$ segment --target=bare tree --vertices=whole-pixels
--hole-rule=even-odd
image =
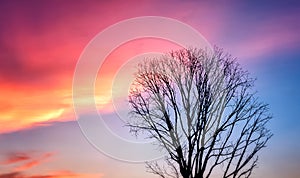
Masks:
[[[209,178],[214,174],[224,178],[232,177],[237,178],[250,176],[258,160],[257,153],[264,147],[272,135],[265,125],[272,118],[268,113],[268,106],[258,100],[253,89],[254,80],[240,66],[235,59],[218,48],[214,48],[213,52],[200,49],[187,49],[179,50],[155,59],[148,59],[139,64],[134,83],[129,95],[129,102],[132,109],[131,118],[128,123],[131,131],[137,134],[142,131],[155,140],[167,153],[164,165],[154,161],[147,163],[148,170],[164,178],[168,177],[199,178]]]

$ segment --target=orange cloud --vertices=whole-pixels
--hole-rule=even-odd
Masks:
[[[100,2],[78,3],[59,2],[59,7],[56,3],[48,2],[34,2],[34,4],[21,2],[15,3],[6,3],[2,4],[3,9],[1,17],[5,17],[5,25],[0,31],[0,129],[0,133],[11,132],[26,128],[30,128],[38,123],[53,121],[64,121],[73,118],[72,97],[72,78],[76,63],[81,53],[90,40],[98,33],[106,27],[119,21],[139,15],[145,15],[146,11],[185,20],[195,12],[200,13],[198,17],[206,17],[205,14],[210,12],[205,5],[202,9],[192,10],[192,7],[196,7],[194,3],[184,3],[174,9],[168,7],[170,3],[164,2],[158,8],[155,2],[142,2],[138,4],[139,8],[132,8],[138,2]],[[116,57],[113,64],[109,64],[105,70],[101,72],[104,81],[97,90],[96,100],[99,108],[109,111],[113,108],[105,105],[111,101],[110,92],[111,81],[114,73],[127,58],[133,54],[147,50],[156,49],[167,49],[161,45],[155,45],[158,43],[146,43],[142,46],[134,45],[111,57],[112,59]],[[208,23],[213,26],[206,30],[207,34],[217,31],[218,23]],[[208,21],[203,18],[204,22],[198,26],[207,26]],[[131,9],[127,11],[119,10],[112,11],[108,9]],[[89,9],[89,13],[85,13],[86,9]],[[31,20],[36,17],[40,17],[36,20]]]
[[[28,128],[32,126],[36,123],[51,121],[55,120],[64,121],[64,118],[72,118],[72,108],[71,89],[67,89],[66,87],[49,87],[49,90],[36,87],[25,86],[15,85],[6,85],[0,83],[0,133],[14,131],[20,129]]]
[[[49,35],[51,29],[42,32],[38,35],[29,30],[30,26],[24,25],[23,33],[13,27],[13,36],[6,36],[1,38],[0,47],[0,133],[6,132],[10,132],[30,127],[37,122],[45,122],[55,120],[64,120],[64,118],[71,118],[72,114],[72,79],[73,71],[75,67],[76,61],[84,45],[77,41],[69,45],[60,42],[54,43]],[[26,40],[26,45],[23,44]],[[65,39],[68,40],[67,36]]]

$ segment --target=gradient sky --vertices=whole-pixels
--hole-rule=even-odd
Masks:
[[[254,178],[300,178],[300,144],[299,140],[300,132],[300,79],[300,3],[295,0],[272,1],[268,0],[254,1],[184,1],[180,0],[174,1],[139,0],[123,1],[78,1],[64,0],[42,1],[38,0],[18,1],[1,0],[0,5],[0,140],[0,178],[16,177],[20,178],[57,177],[72,177],[139,178],[156,177],[145,172],[144,165],[118,161],[106,156],[92,147],[82,134],[76,121],[72,103],[72,80],[77,61],[85,47],[93,37],[106,28],[122,20],[142,16],[162,16],[176,19],[185,23],[198,30],[211,44],[219,46],[236,57],[244,68],[257,78],[256,87],[259,97],[265,102],[270,104],[270,110],[274,117],[269,125],[274,135],[266,149],[262,151],[258,167],[253,175]],[[99,110],[106,111],[106,116],[114,129],[123,134],[118,125],[113,123],[115,118],[109,105],[112,80],[116,72],[130,57],[148,50],[163,50],[173,45],[151,39],[141,41],[133,41],[119,48],[111,54],[105,68],[99,74],[96,85],[96,99]],[[85,117],[89,117],[87,112]]]

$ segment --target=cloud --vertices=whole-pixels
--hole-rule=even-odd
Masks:
[[[3,165],[12,164],[25,161],[30,160],[31,158],[27,153],[21,152],[17,152],[19,153],[12,153],[8,154],[6,159],[1,163]]]
[[[62,170],[64,171],[59,171],[51,173],[45,174],[33,175],[29,175],[25,174],[22,172],[12,172],[8,173],[0,174],[0,178],[100,178],[104,175],[100,174],[92,174],[76,173],[69,171]]]
[[[22,175],[18,172],[12,172],[10,173],[0,174],[0,178],[22,178]]]
[[[33,167],[41,164],[48,160],[48,158],[52,157],[54,153],[52,153],[48,152],[50,153],[45,153],[42,155],[36,158],[34,158],[28,162],[25,163],[21,165],[16,167],[15,170],[17,171],[21,171],[29,169]]]
[[[31,168],[39,165],[43,163],[55,154],[53,152],[49,152],[41,154],[38,154],[34,152],[12,152],[14,153],[9,153],[6,155],[6,159],[1,162],[1,164],[5,166],[12,165],[13,165],[15,171],[22,171],[27,170]]]
[[[53,88],[49,90],[36,88],[32,87],[18,87],[18,85],[8,85],[0,83],[0,123],[1,127],[0,129],[0,133],[16,131],[17,130],[31,127],[36,123],[47,122],[56,120],[63,121],[67,119],[73,118],[72,101],[71,97],[72,93],[71,88],[68,89],[67,86]]]
[[[29,2],[25,3],[21,1],[10,3],[1,1],[0,21],[6,22],[4,26],[0,24],[0,127],[0,133],[6,133],[33,127],[38,123],[54,121],[64,121],[74,117],[72,105],[72,85],[73,75],[77,60],[84,48],[93,37],[105,28],[121,20],[138,16],[147,15],[159,15],[176,18],[197,26],[203,29],[209,37],[211,33],[217,33],[223,16],[209,10],[209,4],[185,3],[175,2],[171,4],[168,2],[155,2],[126,1],[110,2],[96,1],[71,3],[67,1],[57,2]],[[97,101],[100,101],[100,105],[105,105],[109,99],[110,85],[105,82],[100,89],[102,96],[97,97]],[[113,69],[114,64],[109,66],[106,76],[112,77],[111,73],[109,69]],[[207,15],[212,19],[213,23],[205,18]],[[197,17],[201,18],[201,23],[194,23],[199,21]],[[86,13],[86,9],[89,9],[89,13]],[[201,7],[201,10],[194,7]],[[131,8],[137,6],[140,8]],[[173,8],[169,8],[170,4]],[[119,61],[114,63],[122,63]],[[129,51],[133,49],[126,49]]]
[[[300,24],[298,20],[299,13],[291,14],[287,12],[272,13],[273,17],[244,21],[246,16],[254,18],[252,10],[249,14],[241,13],[235,3],[221,2],[203,2],[189,1],[185,2],[179,1],[170,2],[152,1],[108,2],[96,1],[71,3],[67,1],[51,2],[25,2],[20,1],[12,3],[1,1],[0,21],[6,22],[0,26],[0,134],[30,128],[39,123],[54,121],[64,121],[74,117],[72,105],[72,79],[77,60],[84,48],[93,37],[107,27],[121,20],[138,16],[149,15],[165,16],[177,19],[186,23],[197,29],[210,40],[215,40],[222,37],[228,38],[223,44],[234,56],[247,59],[257,58],[280,48],[299,42],[299,37],[296,24]],[[96,99],[99,105],[105,105],[110,99],[110,83],[113,76],[112,71],[116,72],[116,66],[121,66],[123,54],[118,59],[113,60],[112,64],[108,65],[103,73],[104,81],[96,92]],[[244,31],[248,36],[241,38],[237,37],[239,31]],[[138,49],[135,45],[127,49],[128,54]],[[105,106],[100,106],[107,110],[112,109]],[[228,32],[232,32],[233,35],[228,37]],[[257,9],[256,4],[250,6]],[[260,9],[259,13],[266,12]],[[275,8],[281,8],[278,4]],[[234,11],[242,14],[235,14]],[[90,10],[86,14],[86,9]],[[140,8],[131,8],[136,6]]]
[[[72,101],[72,78],[76,63],[85,46],[93,37],[97,33],[105,27],[115,21],[115,11],[106,10],[116,5],[112,3],[73,3],[67,2],[47,3],[32,2],[27,4],[20,1],[13,3],[1,2],[0,21],[5,21],[6,25],[0,27],[0,133],[5,133],[32,127],[37,123],[46,122],[55,120],[64,121],[74,117],[67,116],[73,116]],[[85,9],[89,9],[89,15],[82,15]],[[101,23],[94,22],[99,18]],[[108,16],[113,18],[103,18],[103,16]]]
[[[27,152],[12,152],[7,154],[6,157],[1,163],[2,166],[13,166],[12,171],[6,173],[0,174],[0,178],[98,178],[102,177],[102,174],[95,174],[77,173],[67,170],[52,171],[44,174],[32,174],[34,175],[25,174],[31,172],[28,170],[34,167],[35,167],[44,163],[50,159],[55,153],[51,152],[42,153],[32,152],[34,151],[29,151]]]

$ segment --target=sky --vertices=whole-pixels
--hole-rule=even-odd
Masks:
[[[159,1],[155,0],[107,1],[78,1],[64,0],[42,1],[36,0],[20,1],[1,0],[0,6],[0,178],[74,177],[79,178],[87,177],[116,178],[149,178],[155,176],[146,172],[143,163],[133,163],[127,159],[140,159],[134,155],[136,152],[125,147],[118,147],[114,150],[104,146],[111,144],[95,123],[98,114],[87,109],[80,115],[74,113],[72,94],[73,80],[77,63],[88,46],[95,37],[109,27],[121,21],[132,18],[147,16],[157,16],[171,18],[188,25],[198,31],[210,44],[219,46],[237,58],[237,61],[257,79],[255,87],[261,100],[269,104],[270,110],[274,117],[269,126],[274,135],[260,155],[259,166],[253,174],[253,178],[298,178],[300,174],[300,144],[299,140],[300,130],[299,106],[300,94],[300,49],[300,3],[295,0],[227,1],[207,1],[175,0]],[[124,71],[134,64],[134,59],[145,57],[137,55],[153,52],[161,53],[179,47],[175,44],[161,39],[146,38],[128,41],[112,51],[103,63],[95,80],[95,100],[98,111],[114,133],[127,139],[133,139],[117,120],[126,115],[122,109],[124,103],[118,105],[118,100],[124,96],[131,81],[129,74]],[[97,138],[90,138],[84,130],[85,126],[96,133]],[[135,26],[124,31],[124,34],[140,30]],[[102,41],[105,48],[111,41]],[[112,40],[119,36],[107,36]],[[89,121],[80,123],[76,119]],[[139,155],[149,155],[139,151]],[[87,74],[91,68],[85,68]],[[111,105],[113,99],[117,104]],[[96,54],[104,52],[100,49]],[[117,157],[122,157],[120,161]]]

